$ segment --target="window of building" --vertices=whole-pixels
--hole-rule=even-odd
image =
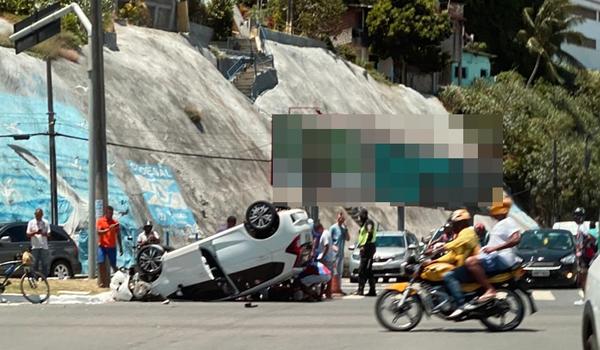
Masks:
[[[482,78],[488,77],[488,71],[485,69],[481,69],[480,73],[480,77],[484,77]]]
[[[597,19],[597,15],[595,10],[591,9],[581,6],[576,5],[573,8],[572,14],[580,16],[586,19],[588,19],[596,21]]]
[[[466,67],[462,67],[462,77],[463,79],[467,78],[467,69]],[[454,77],[457,78],[458,78],[458,66],[454,67]]]

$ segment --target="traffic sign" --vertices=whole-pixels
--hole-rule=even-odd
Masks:
[[[60,18],[31,33],[15,41],[15,49],[17,54],[30,48],[46,40],[59,33],[60,33]],[[58,2],[36,12],[27,18],[15,24],[14,25],[14,34],[38,21],[61,9],[61,6]]]

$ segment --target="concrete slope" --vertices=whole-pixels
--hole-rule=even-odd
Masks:
[[[236,215],[241,222],[245,207],[255,199],[270,199],[270,122],[205,58],[182,35],[132,26],[117,26],[119,52],[104,50],[107,129],[109,164],[112,182],[110,203],[116,206],[125,220],[129,217],[130,230],[134,235],[142,220],[151,219],[171,232],[171,243],[181,243],[187,233],[212,234],[228,215]],[[26,132],[45,132],[45,62],[24,54],[16,56],[12,49],[0,48],[0,101],[2,135],[14,133],[11,128],[16,125],[25,130],[22,115],[36,115],[35,128],[28,128]],[[54,92],[57,115],[57,131],[70,136],[87,137],[87,77],[85,56],[78,64],[63,60],[54,61]],[[37,194],[27,192],[33,189],[40,193],[38,205],[48,208],[46,178],[29,176],[31,184],[21,182],[27,176],[14,179],[9,171],[1,174],[2,183],[0,212],[3,220],[25,219],[31,215],[33,206],[27,199]],[[71,184],[82,201],[87,199],[87,142],[65,137],[58,137],[59,174]],[[36,173],[22,155],[15,156],[11,148],[2,146],[3,159],[27,173]],[[47,138],[38,137],[39,141],[19,141],[19,145],[30,148],[41,159],[47,159]],[[72,197],[61,196],[61,223],[71,219],[72,207],[77,205]],[[76,227],[86,228],[85,215],[80,214]],[[11,204],[16,200],[26,208],[17,210]],[[200,123],[194,123],[187,114],[200,118]]]
[[[265,44],[267,52],[273,54],[275,67],[278,73],[279,84],[275,88],[264,93],[254,103],[263,111],[274,114],[287,114],[290,107],[317,107],[324,113],[361,114],[400,114],[405,113],[429,115],[448,115],[441,102],[433,97],[426,97],[415,91],[402,85],[388,85],[375,81],[363,68],[344,60],[327,50],[319,48],[309,48],[287,45],[268,40]],[[449,214],[443,210],[414,207],[407,207],[406,212],[406,229],[423,236],[443,223]],[[379,222],[382,229],[393,230],[397,227],[397,211],[395,207],[381,206],[369,208],[372,218]],[[322,220],[327,224],[334,222],[336,212],[344,208],[321,208]],[[315,113],[309,109],[303,109],[298,113]],[[358,229],[350,230],[354,235]]]

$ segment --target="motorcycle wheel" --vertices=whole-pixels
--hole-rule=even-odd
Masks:
[[[525,315],[525,308],[522,299],[515,291],[505,288],[497,289],[497,296],[498,302],[507,304],[509,309],[504,313],[491,316],[480,320],[482,324],[486,326],[491,332],[500,332],[513,330],[520,325]],[[513,315],[507,320],[507,315]]]
[[[375,312],[377,320],[382,326],[391,331],[410,331],[419,324],[423,314],[423,310],[419,299],[414,295],[408,296],[401,310],[398,306],[400,302],[403,294],[395,290],[387,290],[378,296],[375,306]]]

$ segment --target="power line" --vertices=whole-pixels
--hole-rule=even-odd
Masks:
[[[268,163],[272,161],[269,159],[261,159],[240,157],[236,157],[218,156],[205,154],[175,151],[155,149],[154,148],[139,146],[122,144],[108,141],[107,144],[115,147],[119,147],[144,151],[154,152],[168,154],[194,157],[211,159],[228,160],[246,161],[257,162],[263,162]],[[57,133],[56,136],[61,136],[67,138],[80,140],[84,141],[88,141],[87,138],[75,136],[59,133]]]

